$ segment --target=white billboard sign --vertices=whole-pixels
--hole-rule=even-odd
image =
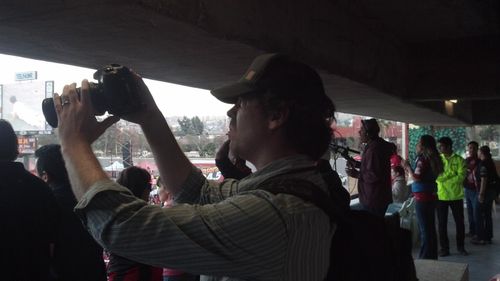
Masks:
[[[37,71],[29,71],[27,72],[21,72],[15,73],[15,81],[21,81],[32,80],[36,80],[37,78]]]

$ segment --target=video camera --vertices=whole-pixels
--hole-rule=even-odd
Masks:
[[[89,94],[94,111],[94,115],[103,115],[106,111],[110,114],[118,116],[124,115],[136,112],[144,108],[145,104],[140,102],[140,98],[138,97],[139,85],[137,80],[128,68],[117,64],[110,64],[96,71],[93,76],[98,83],[90,82]],[[55,110],[53,98],[45,98],[42,103],[42,110],[47,123],[55,129],[58,125],[57,116]],[[78,95],[80,95],[80,88],[77,88]]]

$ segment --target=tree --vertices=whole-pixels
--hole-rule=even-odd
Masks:
[[[199,136],[203,134],[204,129],[204,125],[203,123],[198,116],[197,116],[190,118],[189,118],[185,116],[181,119],[177,119],[180,129],[180,134],[184,136],[190,135],[194,135]]]
[[[190,135],[192,131],[192,124],[191,119],[189,119],[189,118],[185,116],[181,119],[179,119],[177,120],[180,127],[180,131],[181,135]]]
[[[194,135],[198,135],[198,136],[203,134],[204,129],[204,125],[203,123],[198,116],[194,116],[196,117],[191,118],[191,124],[192,132]]]
[[[203,147],[200,152],[200,156],[203,157],[214,157],[216,152],[217,147],[215,143],[214,142],[210,142],[203,146]]]
[[[120,132],[116,124],[114,124],[114,125],[110,127],[92,144],[93,150],[98,150],[102,151],[105,155],[117,155],[118,153],[116,147],[116,145],[119,141],[119,136]]]
[[[421,136],[427,134],[433,136],[437,140],[442,137],[450,137],[453,142],[453,148],[454,152],[460,155],[465,154],[466,140],[466,131],[464,127],[443,127],[425,126],[421,126],[416,128],[411,128],[409,131],[409,157],[412,164],[416,156],[415,148]]]
[[[480,138],[487,141],[492,141],[496,140],[499,136],[499,132],[496,126],[490,125],[483,127],[482,129],[479,133]]]

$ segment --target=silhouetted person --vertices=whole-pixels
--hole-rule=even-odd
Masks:
[[[73,194],[59,145],[53,144],[43,146],[36,151],[34,155],[38,158],[36,166],[39,176],[49,185],[56,199],[61,214],[57,229],[53,255],[54,271],[57,280],[70,280],[74,281],[79,280],[83,281],[92,280],[106,280],[106,274],[105,265],[103,259],[103,251],[102,247],[98,245],[83,226],[73,210],[77,202]]]
[[[18,155],[18,142],[17,137],[10,123],[0,118],[0,235],[1,239],[0,246],[0,272],[2,280],[30,281],[35,280],[50,280],[50,267],[51,245],[55,239],[55,231],[59,217],[57,204],[48,186],[40,179],[25,170],[22,164],[15,161]]]

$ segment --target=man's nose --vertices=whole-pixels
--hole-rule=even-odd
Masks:
[[[227,116],[231,118],[234,118],[236,115],[236,105],[235,105],[227,111]]]

